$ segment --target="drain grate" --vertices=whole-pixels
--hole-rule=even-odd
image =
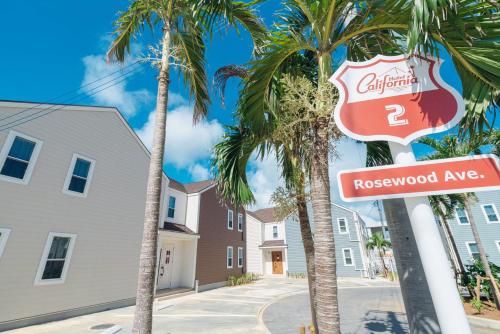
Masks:
[[[114,324],[100,324],[98,325],[93,326],[89,329],[94,330],[96,330],[107,329],[112,327],[116,325]]]

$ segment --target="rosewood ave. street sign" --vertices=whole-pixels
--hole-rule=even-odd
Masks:
[[[424,196],[447,193],[460,193],[500,189],[500,178],[498,158],[494,155],[478,155],[466,157],[416,162],[408,165],[391,165],[372,168],[364,168],[347,171],[342,171],[337,174],[340,193],[343,200],[349,202],[391,198]]]

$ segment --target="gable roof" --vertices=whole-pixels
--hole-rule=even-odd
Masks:
[[[267,223],[275,222],[276,220],[274,217],[274,207],[269,207],[271,208],[266,208],[257,210],[252,212],[253,211],[247,211],[250,215],[259,220],[262,222]]]
[[[193,193],[197,193],[205,190],[215,185],[215,181],[213,180],[206,180],[202,181],[184,184],[185,189],[188,194]]]

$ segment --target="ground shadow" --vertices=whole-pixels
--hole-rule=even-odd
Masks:
[[[366,312],[362,320],[366,329],[371,333],[386,333],[405,334],[409,333],[408,326],[406,321],[406,317],[404,313],[388,311],[380,311],[373,310]]]

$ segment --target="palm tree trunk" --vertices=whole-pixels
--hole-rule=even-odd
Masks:
[[[480,259],[483,265],[484,270],[487,277],[489,278],[492,289],[494,302],[495,302],[497,310],[500,310],[500,292],[497,284],[496,279],[493,275],[487,258],[486,253],[482,244],[474,217],[471,209],[469,200],[466,198],[464,204],[469,220],[472,233],[479,252]]]
[[[388,270],[385,264],[384,257],[382,250],[382,249],[379,248],[379,255],[383,269],[384,277],[387,277],[388,275]]]
[[[319,115],[313,128],[314,134],[311,173],[311,192],[314,222],[315,226],[315,237],[314,241],[315,251],[316,286],[316,312],[319,334],[340,334],[340,320],[338,306],[336,263],[336,258],[333,229],[331,207],[329,172],[329,117]],[[331,71],[331,55],[323,54],[318,58],[319,72],[319,86],[327,84],[328,76]]]
[[[138,283],[133,328],[133,334],[150,334],[152,330],[152,320],[155,283],[155,277],[157,261],[158,227],[160,216],[160,206],[162,187],[163,161],[166,131],[166,118],[168,101],[170,44],[170,27],[169,22],[165,22],[163,30],[162,47],[162,59],[159,73],[154,134],[148,177],[146,201],[143,236],[140,257]]]
[[[411,334],[440,334],[441,332],[434,306],[430,293],[414,236],[409,219],[405,203],[403,199],[391,199],[382,201],[389,231],[398,273],[403,300]]]
[[[462,263],[458,254],[458,250],[446,218],[440,214],[439,216],[447,242],[450,254],[454,268],[455,274],[457,276],[465,271]]]
[[[316,306],[316,290],[315,286],[316,282],[315,265],[314,261],[315,255],[314,243],[311,230],[307,209],[306,200],[303,193],[303,184],[299,190],[301,193],[297,198],[297,205],[301,234],[305,253],[308,281],[311,310],[311,314],[313,326],[317,331]],[[303,174],[301,179],[303,180]]]

